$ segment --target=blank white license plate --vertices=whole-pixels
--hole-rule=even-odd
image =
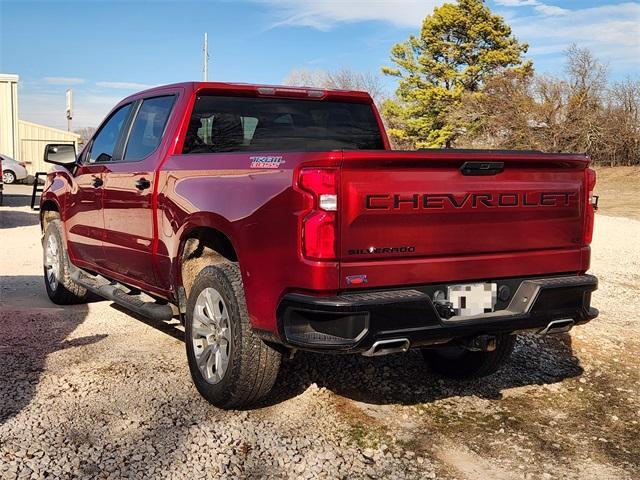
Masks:
[[[456,315],[465,316],[478,315],[494,311],[497,298],[497,283],[475,283],[473,284],[468,284],[452,285],[448,287],[448,299],[455,311]]]

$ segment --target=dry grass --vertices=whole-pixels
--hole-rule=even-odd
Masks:
[[[599,197],[599,213],[610,216],[625,217],[640,220],[640,167],[596,167],[597,173],[597,181],[595,192]]]

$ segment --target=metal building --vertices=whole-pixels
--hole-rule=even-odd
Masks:
[[[16,160],[25,162],[29,174],[33,175],[39,171],[47,171],[51,167],[43,163],[44,148],[47,143],[64,143],[75,144],[77,151],[80,140],[80,136],[74,133],[18,119],[18,75],[0,74],[0,152]]]
[[[18,130],[18,90],[17,92],[19,76],[17,75],[0,74],[0,152],[12,158],[17,159],[19,149]]]
[[[18,120],[18,136],[20,144],[19,153],[19,160],[26,163],[29,174],[33,175],[39,171],[47,171],[51,166],[43,162],[45,145],[49,143],[63,143],[74,144],[78,151],[78,144],[80,140],[80,136],[74,133],[40,125],[22,120]]]

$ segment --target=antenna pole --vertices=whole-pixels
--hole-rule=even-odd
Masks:
[[[204,71],[204,82],[208,81],[208,62],[209,58],[208,47],[208,35],[205,31],[204,36],[204,46],[203,48],[204,56],[203,60],[204,64],[203,73]]]

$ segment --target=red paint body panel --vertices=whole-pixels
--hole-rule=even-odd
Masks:
[[[163,280],[168,287],[179,280],[179,259],[181,240],[194,228],[211,227],[223,232],[231,241],[237,253],[242,272],[248,309],[253,324],[258,328],[273,330],[275,323],[275,311],[281,296],[292,289],[331,293],[339,289],[338,262],[311,262],[304,260],[300,254],[298,226],[300,212],[304,210],[303,197],[293,189],[296,168],[302,161],[325,163],[339,160],[339,154],[290,153],[282,155],[285,162],[281,169],[250,169],[250,153],[235,154],[175,155],[168,159],[160,173],[159,183],[163,186],[159,192],[158,205],[160,216],[160,239],[158,253],[158,270],[165,273]]]
[[[351,275],[361,275],[363,271],[368,277],[367,286],[371,288],[453,282],[475,280],[487,280],[523,276],[533,276],[554,273],[572,273],[585,272],[589,265],[589,247],[581,248],[496,253],[481,255],[466,255],[425,258],[394,259],[364,262],[345,262],[341,264],[341,279]],[[343,280],[340,289],[352,288]]]
[[[392,152],[379,116],[373,107],[386,150],[351,152],[260,152],[260,155],[279,155],[284,161],[277,169],[251,168],[251,153],[181,154],[196,94],[203,92],[260,96],[260,86],[216,83],[187,83],[151,89],[123,100],[119,105],[153,96],[172,94],[178,96],[158,149],[143,161],[80,166],[73,175],[57,167],[49,176],[41,202],[53,201],[60,208],[72,262],[176,302],[181,279],[180,262],[184,240],[195,228],[212,228],[226,235],[235,249],[242,272],[248,309],[252,323],[257,328],[277,333],[276,308],[285,293],[304,292],[322,296],[353,288],[374,288],[587,271],[589,264],[589,248],[583,239],[588,211],[585,169],[589,159],[581,155],[450,151]],[[309,261],[302,256],[302,219],[308,212],[308,197],[298,188],[298,171],[303,166],[338,168],[337,261]],[[459,169],[465,161],[504,161],[504,171],[490,176],[463,176]],[[373,103],[365,93],[322,91],[315,100]],[[278,97],[307,98],[309,89],[276,89]],[[141,192],[133,186],[142,177],[151,181],[150,188]],[[104,181],[103,189],[90,188],[90,179],[98,174]],[[366,276],[367,283],[346,284],[346,277]],[[374,253],[354,253],[374,247],[391,249]]]
[[[584,173],[587,163],[583,156],[569,162],[565,156],[556,163],[551,156],[542,160],[534,155],[467,154],[445,153],[422,153],[389,152],[381,153],[345,153],[341,171],[342,183],[341,202],[341,254],[344,261],[342,276],[364,274],[368,276],[369,286],[382,286],[548,273],[550,268],[568,272],[582,270],[579,251],[583,245],[584,217]],[[504,172],[489,176],[465,176],[460,171],[461,164],[468,160],[504,162]],[[370,248],[386,248],[393,250],[388,253],[367,253]],[[530,264],[525,260],[533,255],[537,260]],[[558,252],[563,252],[562,262],[558,263]],[[371,208],[366,208],[368,196]],[[341,288],[349,287],[343,281]]]
[[[103,210],[104,228],[102,237],[105,261],[103,267],[150,285],[157,284],[152,264],[152,245],[154,233],[154,213],[152,208],[154,169],[158,161],[157,155],[152,155],[141,162],[115,162],[106,166],[104,177],[103,194]],[[151,183],[151,188],[141,191],[134,186],[139,179],[148,179]]]
[[[78,258],[91,259],[91,263],[97,266],[104,264],[104,253],[102,245],[102,236],[104,227],[103,210],[103,190],[95,187],[92,183],[95,179],[103,179],[104,165],[87,165],[78,168],[69,184],[70,188],[67,193],[64,208],[66,220],[65,227],[69,254],[71,258]]]

